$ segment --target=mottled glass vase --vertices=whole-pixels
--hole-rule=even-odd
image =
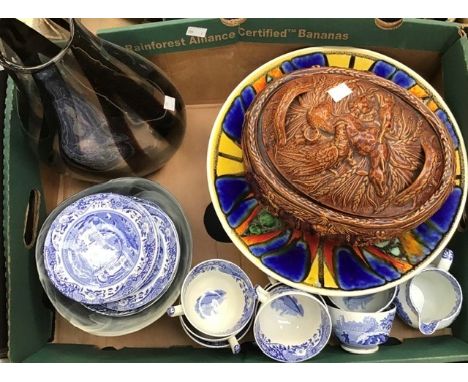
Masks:
[[[185,107],[181,96],[166,75],[151,62],[136,54],[92,35],[77,19],[42,19],[42,30],[28,25],[16,19],[0,19],[0,63],[13,79],[16,85],[16,99],[26,135],[40,159],[60,172],[89,181],[100,181],[122,176],[145,176],[161,168],[180,146],[185,130]]]

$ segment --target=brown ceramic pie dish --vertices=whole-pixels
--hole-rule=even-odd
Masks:
[[[394,237],[421,224],[437,211],[451,192],[455,173],[454,149],[447,129],[422,101],[392,82],[371,73],[331,67],[317,67],[294,72],[271,83],[255,98],[245,117],[242,140],[242,146],[248,179],[263,204],[295,228],[314,231],[322,235],[358,244],[376,242]]]

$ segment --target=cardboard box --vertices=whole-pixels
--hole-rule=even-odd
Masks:
[[[206,153],[210,131],[217,113],[228,94],[248,73],[269,60],[283,53],[307,46],[341,45],[368,48],[388,55],[404,63],[425,77],[444,97],[455,116],[466,139],[468,132],[468,41],[460,37],[457,25],[431,21],[405,20],[397,30],[380,30],[373,20],[250,19],[238,26],[229,26],[215,20],[180,20],[106,30],[99,33],[102,37],[144,54],[164,70],[180,90],[186,102],[188,121],[186,137],[180,149],[162,170],[148,177],[158,181],[178,199],[187,214],[194,240],[194,264],[209,258],[225,258],[240,264],[258,285],[268,281],[233,245],[217,242],[208,235],[203,223],[204,210],[210,202],[206,177]],[[15,362],[128,362],[259,362],[270,361],[251,342],[252,336],[248,337],[241,355],[233,356],[229,349],[208,349],[195,346],[184,334],[177,319],[162,318],[147,328],[126,336],[107,338],[93,336],[75,328],[54,312],[43,292],[36,273],[33,248],[27,249],[24,243],[25,216],[28,203],[34,203],[34,189],[41,194],[41,205],[30,205],[29,213],[40,213],[40,222],[61,200],[90,185],[64,177],[60,177],[48,169],[40,167],[30,151],[22,134],[19,118],[12,104],[13,90],[10,86],[7,102],[4,169],[5,173],[4,214],[8,283],[9,359]],[[435,362],[468,361],[468,303],[465,302],[461,313],[452,328],[439,331],[433,336],[426,337],[396,320],[392,333],[393,340],[373,355],[358,356],[347,353],[333,343],[310,362]],[[461,232],[456,234],[450,245],[456,252],[453,271],[468,296],[468,257],[464,255],[468,246],[468,234]],[[207,28],[207,37],[193,39],[185,35],[189,25]],[[190,184],[190,194],[185,191]]]
[[[7,326],[6,299],[6,275],[4,251],[3,230],[3,221],[0,221],[0,358],[6,356],[7,350],[7,335],[8,331]],[[0,134],[1,138],[0,147],[2,148],[1,152],[3,153],[3,128],[6,84],[7,77],[5,72],[0,70],[0,124],[1,132]],[[0,186],[3,196],[3,171],[0,175],[0,179],[1,183]]]

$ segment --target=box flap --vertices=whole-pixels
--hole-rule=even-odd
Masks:
[[[6,305],[6,294],[5,263],[3,239],[3,219],[0,219],[0,358],[6,356],[7,346],[7,328]],[[4,113],[6,89],[6,74],[4,71],[0,71],[0,130],[1,128],[0,137],[1,141],[0,142],[2,157],[3,159],[3,141],[4,119]],[[3,172],[0,172],[0,186],[3,196]]]
[[[148,362],[179,363],[190,362],[194,363],[219,362],[225,363],[262,362],[274,362],[265,356],[252,344],[244,346],[242,353],[234,357],[229,349],[202,349],[187,347],[177,347],[165,349],[128,349],[103,351],[93,347],[80,345],[54,345],[48,344],[25,361],[30,362]],[[462,362],[467,360],[468,344],[452,336],[438,336],[440,337],[418,338],[408,339],[401,343],[382,345],[378,352],[364,356],[358,356],[347,353],[337,346],[328,346],[318,355],[310,361],[314,363],[375,362]],[[437,349],[437,356],[435,353],[434,349]]]
[[[13,96],[13,83],[9,81],[5,114],[3,178],[3,214],[5,253],[7,264],[7,285],[9,360],[14,361],[21,361],[44,345],[50,337],[52,330],[52,313],[43,302],[44,294],[37,275],[34,252],[34,245],[31,250],[26,248],[23,235],[24,231],[26,209],[29,202],[31,189],[41,192],[41,186],[39,168],[35,165],[23,165],[37,163],[20,128],[21,124],[17,112],[12,112]],[[44,215],[44,208],[41,208],[41,219]],[[11,125],[17,128],[11,129]]]
[[[97,35],[109,41],[125,47],[145,56],[204,48],[209,48],[232,44],[236,42],[250,42],[300,44],[304,46],[344,46],[369,47],[374,46],[424,50],[441,52],[448,48],[459,38],[457,24],[429,20],[405,19],[399,27],[391,30],[378,27],[373,19],[263,19],[253,18],[235,26],[229,26],[224,24],[221,19],[186,19],[132,26],[99,31]],[[205,37],[187,35],[188,26],[207,28]]]
[[[468,115],[467,111],[468,107],[468,40],[466,36],[456,41],[446,52],[442,57],[442,65],[444,82],[445,100],[456,119],[466,141],[468,138]]]
[[[442,57],[442,64],[445,92],[445,99],[457,122],[464,137],[466,142],[468,138],[468,39],[465,36],[456,42]],[[454,275],[460,283],[462,287],[464,295],[468,295],[468,276],[467,272],[468,268],[467,243],[468,233],[465,227],[465,231],[461,231],[456,234],[448,246],[454,250],[456,254],[451,270]],[[464,304],[459,316],[453,325],[453,331],[455,335],[468,342],[468,306]],[[465,210],[468,219],[468,204]]]

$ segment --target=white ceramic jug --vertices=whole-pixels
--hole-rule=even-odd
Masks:
[[[462,290],[458,282],[448,271],[453,260],[453,252],[449,249],[445,249],[439,259],[436,266],[432,265],[426,268],[404,284],[400,285],[395,302],[397,309],[397,313],[402,320],[409,325],[420,330],[424,335],[429,335],[440,329],[446,328],[453,322],[460,312],[462,303]]]

